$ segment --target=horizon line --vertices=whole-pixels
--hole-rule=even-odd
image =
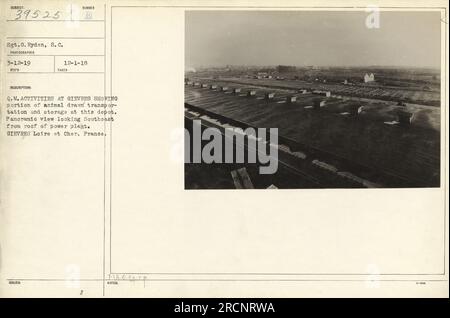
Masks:
[[[255,68],[262,67],[266,67],[275,68],[278,66],[284,66],[300,68],[309,68],[313,67],[324,68],[360,68],[371,67],[384,68],[382,67],[389,68],[404,68],[427,69],[431,69],[440,70],[441,66],[437,67],[438,66],[428,66],[406,65],[345,65],[341,66],[335,65],[299,65],[279,64],[257,65],[230,64],[224,65],[210,65],[192,66],[186,67],[185,65],[185,70],[189,68],[199,69],[200,68],[217,68],[240,67]]]

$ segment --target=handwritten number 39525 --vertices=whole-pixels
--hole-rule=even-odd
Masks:
[[[52,14],[48,11],[43,11],[37,10],[31,11],[33,10],[20,10],[20,9],[16,11],[16,15],[14,19],[15,20],[21,20],[36,19],[40,18],[45,19],[55,19],[55,20],[60,18],[60,11],[57,11]]]

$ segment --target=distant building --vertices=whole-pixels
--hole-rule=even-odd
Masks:
[[[357,110],[357,113],[360,114],[363,112],[364,108],[364,106],[359,106]]]
[[[275,93],[265,93],[265,98],[266,100],[271,99],[273,99],[275,95]]]
[[[403,125],[408,125],[412,123],[414,115],[415,114],[410,112],[404,111],[399,111],[397,114],[398,118],[398,122]]]
[[[297,98],[296,96],[292,95],[286,97],[286,101],[287,103],[291,103],[296,102]]]
[[[280,73],[293,72],[297,71],[296,70],[296,67],[294,66],[283,65],[279,65],[276,67],[276,71]]]
[[[315,91],[312,91],[313,94],[320,95],[327,97],[331,97],[331,91],[313,90]]]
[[[357,116],[363,112],[363,110],[364,106],[360,105],[359,103],[353,102],[354,103],[350,103],[350,105],[348,107],[348,111],[351,116]]]
[[[314,109],[320,109],[320,108],[325,106],[326,105],[326,101],[319,98],[315,98],[313,101],[313,105]]]
[[[364,83],[373,82],[375,81],[374,75],[373,73],[367,74],[367,72],[364,76]]]

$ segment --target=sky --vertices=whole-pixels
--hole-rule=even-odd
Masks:
[[[258,65],[335,66],[378,66],[425,67],[440,68],[440,12],[380,12],[379,21],[379,28],[368,28],[365,21],[370,13],[362,11],[333,12],[327,11],[187,11],[185,18],[185,65],[187,69],[205,66],[245,65],[250,66]]]

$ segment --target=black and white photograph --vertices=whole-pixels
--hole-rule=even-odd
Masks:
[[[302,300],[317,298],[449,298],[448,126],[448,29],[449,13],[448,0],[339,0],[232,0],[60,0],[56,1],[0,0],[1,31],[0,36],[0,199],[0,298],[155,298],[165,313],[193,313],[203,317],[220,313],[305,312]]]
[[[185,12],[185,95],[184,99],[185,129],[185,189],[298,189],[321,188],[440,188],[441,162],[441,26],[440,13],[431,11],[391,11],[369,7],[365,10],[349,11],[194,10]]]

